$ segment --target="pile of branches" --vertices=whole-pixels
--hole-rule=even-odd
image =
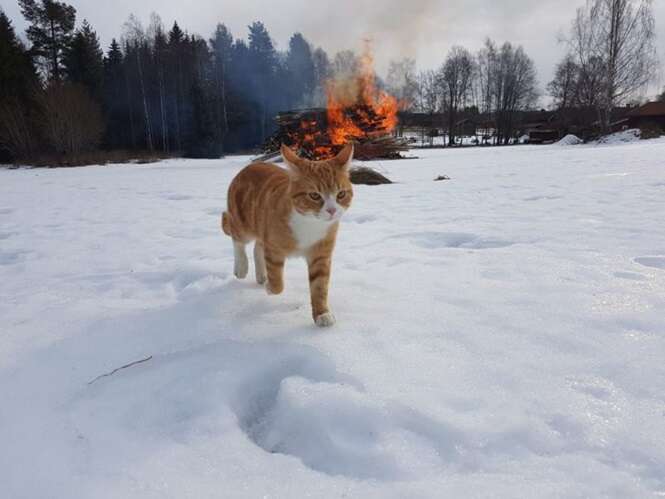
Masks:
[[[332,144],[328,132],[328,117],[326,109],[316,108],[304,110],[284,112],[279,114],[276,118],[278,129],[267,141],[263,149],[266,158],[278,153],[282,143],[295,149],[301,157],[313,160],[328,159],[338,153],[343,146]],[[344,114],[363,132],[362,136],[348,137],[355,145],[355,158],[361,160],[384,159],[402,159],[401,153],[409,149],[406,141],[394,137],[384,129],[382,120],[371,107],[364,105],[357,105],[344,110]]]

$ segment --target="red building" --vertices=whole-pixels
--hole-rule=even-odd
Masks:
[[[658,102],[649,102],[640,107],[635,109],[628,113],[627,118],[627,125],[629,128],[652,129],[657,129],[659,128],[665,132],[665,102],[656,101]]]

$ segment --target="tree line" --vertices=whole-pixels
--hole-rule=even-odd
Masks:
[[[84,20],[77,26],[76,10],[64,2],[52,0],[18,0],[22,14],[28,23],[26,34],[29,46],[25,46],[0,8],[0,160],[29,160],[43,154],[51,158],[70,158],[96,149],[134,151],[194,157],[218,157],[226,153],[249,150],[264,142],[274,129],[274,116],[278,111],[324,104],[326,83],[330,78],[353,74],[361,63],[353,51],[341,51],[331,58],[322,48],[316,48],[299,33],[293,34],[285,51],[277,50],[266,27],[258,20],[249,26],[246,38],[236,38],[223,23],[206,39],[183,30],[176,21],[167,28],[155,13],[146,26],[131,15],[118,35],[104,51],[93,27]],[[577,110],[591,110],[605,129],[609,128],[613,108],[633,98],[651,79],[655,71],[655,26],[651,0],[590,0],[578,10],[565,43],[567,51],[547,89],[555,107],[569,116]],[[438,70],[417,71],[415,60],[392,61],[385,81],[378,80],[412,112],[445,114],[449,144],[455,143],[459,118],[473,114],[485,117],[497,144],[510,143],[515,137],[518,113],[534,108],[539,96],[535,65],[522,46],[488,40],[476,54],[463,47],[453,47]]]

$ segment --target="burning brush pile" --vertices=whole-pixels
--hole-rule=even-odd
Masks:
[[[368,49],[361,58],[357,74],[349,77],[333,79],[327,83],[327,108],[310,109],[280,113],[276,119],[279,129],[266,143],[264,150],[265,155],[277,154],[282,143],[294,149],[303,157],[314,160],[327,159],[337,154],[345,144],[352,141],[355,145],[355,157],[360,160],[383,159],[397,159],[401,157],[401,152],[408,150],[407,142],[391,135],[398,122],[398,112],[400,104],[396,99],[385,92],[377,89],[373,67],[373,59]]]

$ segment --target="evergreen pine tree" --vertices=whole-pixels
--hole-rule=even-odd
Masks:
[[[34,123],[32,119],[34,108],[33,96],[39,88],[39,80],[31,57],[16,35],[14,28],[4,12],[0,8],[0,161],[10,161],[28,155],[34,146]]]
[[[287,89],[289,101],[287,106],[294,108],[310,102],[315,88],[315,68],[311,48],[309,44],[300,33],[296,33],[291,37],[286,62],[286,70],[288,81]]]
[[[124,58],[120,46],[117,41],[113,38],[104,62],[103,106],[107,123],[105,139],[105,146],[112,149],[130,148],[131,138],[128,132],[130,128],[127,97],[125,89]]]
[[[277,65],[277,54],[269,34],[263,23],[258,21],[249,26],[249,58],[251,71],[247,76],[254,92],[254,96],[259,106],[260,112],[258,126],[258,142],[263,143],[271,131],[272,125],[272,117],[276,110],[272,98],[273,90],[277,83],[276,75]]]
[[[88,22],[84,21],[81,28],[77,30],[67,50],[63,60],[64,69],[68,80],[74,83],[79,83],[86,87],[92,96],[96,98],[100,98],[102,94],[102,87],[104,76],[104,72],[103,53],[100,47],[97,35],[92,29]]]
[[[31,58],[28,52],[18,38],[13,27],[11,22],[2,10],[0,10],[0,97],[19,96],[22,98],[26,98],[30,92],[34,91],[38,81],[37,75]]]
[[[169,118],[169,127],[172,132],[172,148],[178,151],[182,151],[183,147],[183,120],[185,113],[183,109],[185,105],[183,96],[184,92],[184,73],[183,69],[185,53],[185,35],[176,21],[168,35],[168,44],[167,71],[169,75],[167,83],[167,103]]]
[[[44,66],[50,80],[60,81],[62,76],[62,59],[70,44],[75,26],[76,14],[75,8],[65,3],[52,0],[18,0],[23,15],[30,24],[27,30],[28,39],[33,43],[32,52],[36,55],[41,57],[44,62]]]
[[[252,70],[249,48],[243,39],[239,39],[234,42],[231,53],[229,77],[229,128],[226,140],[227,147],[231,150],[246,150],[255,146],[259,143],[256,124],[259,119],[259,107],[250,77]]]

